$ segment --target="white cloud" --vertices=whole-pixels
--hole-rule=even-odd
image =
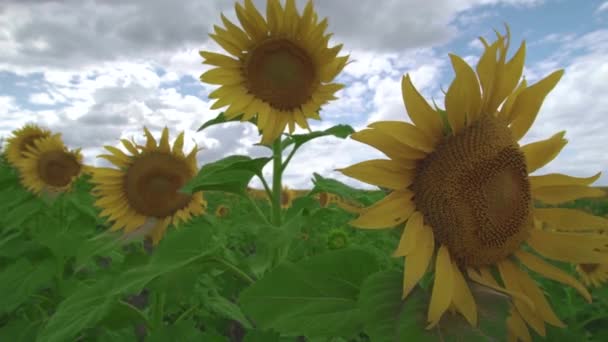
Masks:
[[[595,12],[597,14],[608,11],[608,1],[606,1],[599,5]]]
[[[56,103],[57,101],[53,98],[47,93],[34,93],[29,96],[29,102],[34,104],[45,105],[51,105]]]

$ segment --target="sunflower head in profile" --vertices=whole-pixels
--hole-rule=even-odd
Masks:
[[[281,208],[286,209],[290,207],[291,207],[292,203],[296,196],[296,192],[294,190],[290,189],[287,187],[283,187],[281,191],[280,200],[280,204]]]
[[[225,28],[214,26],[215,33],[209,35],[230,55],[201,51],[204,63],[216,67],[200,75],[201,82],[222,86],[210,94],[210,98],[217,99],[211,109],[216,109],[228,106],[223,113],[229,119],[242,115],[241,120],[245,121],[256,117],[258,129],[262,132],[262,144],[270,144],[288,127],[292,133],[296,125],[309,130],[307,119],[320,119],[318,111],[322,105],[335,98],[334,94],[342,88],[342,84],[330,83],[347,64],[348,56],[337,56],[343,45],[328,47],[331,34],[324,33],[328,25],[327,18],[319,21],[311,0],[307,4],[302,13],[298,13],[294,0],[287,0],[284,8],[278,0],[268,0],[265,19],[250,0],[245,0],[243,5],[235,3],[236,14],[242,28],[221,16]]]
[[[218,205],[215,211],[215,215],[220,218],[225,217],[229,214],[230,210],[227,206],[223,205]]]
[[[70,190],[74,180],[80,176],[86,168],[83,164],[83,157],[79,149],[70,151],[64,145],[59,134],[55,134],[50,136],[38,138],[31,145],[27,145],[27,149],[16,162],[16,166],[20,173],[21,182],[28,190],[37,195],[44,194],[53,196]]]
[[[445,111],[431,107],[416,89],[407,75],[402,80],[402,92],[406,110],[412,122],[398,121],[377,122],[350,137],[378,149],[389,158],[364,161],[341,170],[346,175],[379,187],[392,189],[388,195],[363,211],[351,224],[360,228],[376,229],[393,227],[406,222],[395,256],[405,257],[403,297],[408,295],[431,266],[435,274],[428,313],[429,328],[436,325],[448,308],[453,307],[473,325],[477,325],[477,307],[467,281],[472,281],[510,295],[514,304],[514,312],[540,335],[545,336],[545,322],[560,327],[565,326],[553,312],[541,289],[523,267],[549,278],[574,287],[587,299],[592,299],[584,286],[571,276],[547,262],[542,257],[572,263],[608,263],[608,253],[599,251],[608,244],[608,237],[590,233],[583,230],[606,228],[608,220],[575,209],[553,208],[534,208],[533,201],[537,200],[551,205],[586,197],[604,196],[604,192],[590,186],[601,174],[585,178],[574,177],[561,174],[529,175],[554,159],[565,145],[564,132],[560,132],[547,139],[520,146],[518,142],[531,127],[546,96],[556,85],[564,73],[560,69],[530,86],[521,77],[524,65],[525,43],[521,45],[510,60],[506,59],[510,35],[507,27],[507,35],[501,35],[490,45],[481,37],[485,50],[474,69],[458,56],[450,55],[455,77],[445,96]],[[542,224],[552,225],[557,231],[542,230]],[[494,277],[499,275],[502,285]]]
[[[23,127],[12,132],[12,136],[8,138],[6,142],[5,155],[8,163],[14,166],[24,157],[24,154],[29,148],[34,146],[34,142],[39,139],[51,136],[51,131],[40,127],[34,124],[28,124]]]
[[[167,228],[170,224],[176,225],[190,220],[192,216],[201,214],[205,211],[206,203],[201,192],[186,194],[179,191],[185,184],[197,174],[196,155],[198,151],[196,145],[187,156],[183,152],[184,133],[179,134],[171,149],[169,142],[169,133],[167,127],[162,131],[162,135],[158,144],[148,129],[143,128],[147,139],[145,146],[137,145],[126,139],[120,140],[128,153],[111,146],[104,146],[111,153],[100,156],[119,168],[95,168],[91,180],[94,185],[93,193],[97,198],[95,205],[102,209],[100,216],[114,222],[111,231],[124,230],[127,236],[146,235],[155,246],[164,235]]]

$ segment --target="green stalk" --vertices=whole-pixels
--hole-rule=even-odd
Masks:
[[[282,158],[281,139],[282,138],[278,137],[273,144],[272,148],[273,150],[273,183],[272,216],[272,220],[274,225],[278,227],[281,225],[281,198],[282,184],[281,180],[282,174]]]
[[[215,262],[224,266],[225,270],[227,270],[231,272],[238,277],[245,281],[249,284],[251,284],[255,283],[255,280],[246,273],[236,266],[230,263],[222,258],[215,256],[207,259],[207,261],[210,261]]]

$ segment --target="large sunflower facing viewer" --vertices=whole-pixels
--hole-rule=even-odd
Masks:
[[[115,222],[110,231],[124,229],[126,234],[142,231],[150,237],[154,245],[158,244],[170,224],[176,224],[190,220],[192,216],[202,214],[205,210],[206,203],[201,192],[197,192],[191,195],[180,193],[179,190],[193,177],[197,174],[196,155],[198,150],[196,145],[186,157],[182,151],[184,136],[183,131],[176,139],[171,150],[168,129],[164,129],[158,145],[156,141],[147,128],[143,128],[147,139],[145,146],[136,145],[125,139],[120,140],[131,156],[118,149],[110,146],[104,146],[111,154],[98,156],[111,162],[121,169],[105,168],[96,168],[92,173],[93,192],[98,198],[94,204],[104,210],[99,215]]]
[[[402,91],[406,110],[413,124],[402,122],[375,122],[363,131],[350,135],[353,139],[377,148],[391,158],[365,161],[340,170],[346,175],[371,184],[393,190],[385,198],[366,209],[351,224],[360,228],[388,228],[407,221],[400,243],[394,255],[405,257],[403,298],[407,296],[425,273],[435,254],[435,277],[428,313],[429,328],[435,326],[448,308],[453,307],[473,325],[477,322],[476,304],[465,278],[510,294],[513,300],[515,320],[521,318],[541,336],[545,335],[545,322],[560,327],[565,326],[555,315],[539,287],[521,265],[546,277],[575,287],[587,300],[591,300],[589,293],[577,280],[545,261],[531,250],[547,258],[572,263],[607,263],[608,254],[597,251],[608,244],[608,237],[576,230],[608,227],[608,220],[575,210],[558,208],[534,209],[533,200],[554,204],[585,197],[603,196],[603,192],[588,186],[600,177],[578,178],[560,174],[529,175],[555,158],[566,143],[563,131],[547,139],[521,146],[517,143],[530,128],[546,96],[555,86],[563,74],[561,69],[530,86],[520,80],[524,66],[525,42],[510,60],[505,61],[511,35],[507,29],[506,37],[498,34],[498,39],[490,45],[481,37],[485,50],[474,70],[458,56],[450,55],[455,77],[445,96],[445,103],[448,127],[444,126],[439,109],[433,109],[414,87],[407,74],[402,80]],[[543,223],[550,224],[562,232],[553,232],[540,229]],[[491,275],[494,270],[500,275],[502,285]],[[522,325],[510,324],[510,329],[521,329]],[[525,338],[524,331],[516,331],[516,335]]]
[[[216,109],[229,106],[224,113],[228,119],[243,114],[242,121],[257,117],[257,125],[262,134],[262,144],[269,144],[282,134],[287,125],[292,133],[296,124],[302,128],[308,129],[307,118],[320,119],[317,112],[322,105],[335,98],[334,94],[344,86],[342,84],[330,83],[346,65],[349,56],[337,56],[342,46],[327,47],[331,34],[324,33],[328,23],[326,18],[319,22],[311,0],[309,1],[301,15],[297,11],[294,0],[287,0],[284,8],[278,0],[268,0],[266,18],[261,15],[250,0],[244,0],[244,8],[240,3],[235,4],[236,13],[243,30],[221,15],[225,29],[214,25],[215,33],[209,35],[232,56],[204,51],[199,52],[205,63],[217,67],[202,74],[200,78],[202,82],[222,85],[208,96],[217,100],[211,108]]]

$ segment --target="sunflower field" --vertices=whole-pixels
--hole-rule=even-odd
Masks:
[[[225,108],[217,117],[201,124],[199,131],[232,121],[255,125],[269,157],[234,155],[203,165],[197,165],[198,146],[184,152],[184,131],[171,138],[168,127],[156,133],[143,126],[140,138],[119,138],[100,156],[113,166],[99,167],[85,164],[80,149],[66,146],[61,135],[33,123],[16,130],[2,143],[0,170],[0,341],[230,341],[263,342],[296,341],[326,342],[489,341],[608,341],[608,199],[605,188],[593,186],[602,173],[580,178],[559,173],[535,173],[553,160],[567,143],[565,130],[527,145],[518,143],[531,127],[545,99],[567,71],[558,70],[530,85],[523,76],[526,48],[525,42],[507,59],[511,41],[509,27],[491,43],[480,37],[485,50],[473,68],[457,55],[448,55],[455,73],[442,106],[423,98],[407,74],[402,79],[404,121],[377,121],[358,131],[345,124],[313,132],[308,121],[321,119],[321,110],[344,85],[331,83],[349,62],[350,55],[339,56],[342,45],[329,46],[328,20],[319,18],[310,0],[300,13],[292,1],[268,0],[266,14],[260,13],[250,0],[234,5],[239,25],[220,15],[224,27],[215,26],[210,36],[227,54],[201,50],[202,62],[214,67],[201,75],[200,81],[219,86],[208,96],[215,100],[212,109]],[[315,139],[328,136],[337,139],[351,139],[381,151],[386,158],[368,160],[337,169],[346,176],[374,186],[376,190],[362,190],[318,174],[311,175],[313,189],[290,189],[283,184],[282,175],[301,146]],[[249,186],[255,178],[264,186],[260,190]],[[262,169],[272,168],[272,176],[266,179]]]

